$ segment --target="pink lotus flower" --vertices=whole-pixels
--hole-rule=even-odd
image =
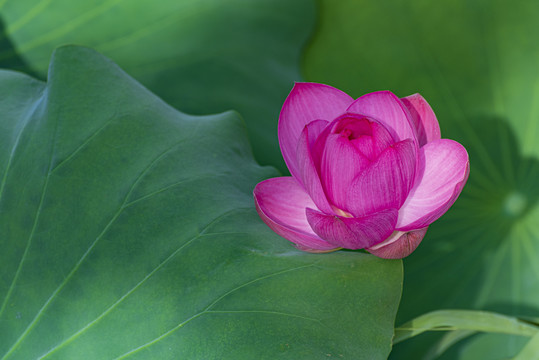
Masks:
[[[294,243],[298,249],[313,252],[326,252],[343,248],[364,249],[381,258],[402,258],[414,251],[423,238],[429,225],[445,213],[458,197],[468,177],[469,171],[468,154],[463,146],[453,140],[441,139],[439,125],[434,112],[421,95],[417,94],[400,99],[389,91],[369,93],[355,100],[343,92],[327,85],[312,83],[297,83],[286,100],[280,114],[278,129],[279,142],[284,159],[292,176],[268,179],[258,184],[254,190],[256,208],[263,221],[278,234]]]

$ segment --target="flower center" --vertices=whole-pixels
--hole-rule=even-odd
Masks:
[[[380,124],[373,120],[358,114],[347,114],[336,120],[332,133],[344,140],[348,141],[359,153],[370,161],[374,161],[386,148],[394,143],[394,140],[388,131]]]
[[[334,133],[338,133],[342,136],[348,138],[349,140],[353,140],[361,138],[363,136],[372,136],[373,133],[371,123],[368,119],[363,118],[361,119],[355,118],[349,117],[351,118],[343,118],[339,123],[334,130]]]
[[[347,218],[352,218],[353,216],[353,215],[333,205],[331,205],[335,213],[339,216]]]

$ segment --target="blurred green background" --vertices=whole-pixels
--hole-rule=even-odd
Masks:
[[[537,206],[539,174],[539,141],[539,44],[537,37],[539,30],[539,3],[531,1],[512,2],[498,1],[415,1],[326,1],[319,3],[319,23],[302,64],[305,77],[313,81],[331,83],[356,97],[368,91],[390,89],[402,97],[419,91],[435,110],[441,126],[442,136],[460,141],[469,151],[471,167],[470,178],[460,198],[449,212],[430,227],[425,239],[417,251],[404,261],[405,277],[402,300],[397,321],[402,322],[427,311],[442,308],[485,309],[516,315],[537,317],[539,309],[539,210]],[[495,336],[477,336],[447,355],[446,359],[503,359],[514,355],[525,339]],[[420,358],[432,346],[436,335],[396,346],[393,358]]]
[[[471,166],[470,178],[460,198],[449,212],[432,225],[419,249],[404,261],[404,288],[396,323],[400,324],[428,311],[447,308],[492,310],[509,315],[539,317],[539,161],[539,3],[535,1],[444,0],[435,2],[424,0],[257,1],[237,0],[130,1],[4,0],[0,2],[0,65],[45,79],[51,53],[60,44],[88,45],[110,58],[129,74],[174,107],[190,114],[205,114],[234,109],[243,117],[255,158],[261,165],[271,165],[286,173],[277,142],[276,129],[279,110],[295,80],[327,83],[357,97],[367,92],[388,89],[402,97],[418,92],[424,96],[437,114],[443,137],[460,141],[469,151]],[[527,339],[498,335],[477,335],[458,344],[442,355],[441,359],[505,359],[515,355]],[[434,351],[443,334],[424,335],[395,346],[391,359],[420,359]]]

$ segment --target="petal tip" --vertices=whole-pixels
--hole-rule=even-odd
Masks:
[[[411,115],[413,124],[416,129],[420,146],[422,146],[430,142],[441,138],[441,133],[438,121],[435,114],[430,105],[421,94],[416,93],[400,99],[406,107]]]
[[[365,249],[370,253],[378,257],[386,259],[401,259],[410,255],[418,247],[425,235],[428,227],[422,229],[405,232],[395,232],[393,236],[392,236],[385,241],[375,246]]]

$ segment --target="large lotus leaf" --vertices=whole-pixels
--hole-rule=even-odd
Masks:
[[[241,119],[233,112],[210,116],[192,116],[180,113],[160,100],[104,57],[87,48],[63,47],[54,54],[46,84],[19,73],[0,71],[0,231],[2,243],[0,258],[0,352],[2,359],[289,359],[325,359],[329,358],[382,359],[390,352],[394,321],[402,286],[402,261],[384,261],[369,255],[346,252],[314,255],[295,250],[288,241],[277,236],[260,220],[254,209],[252,190],[257,182],[277,172],[254,163]]]
[[[26,65],[45,76],[50,55],[55,47],[67,43],[92,47],[111,58],[139,81],[176,108],[195,114],[204,114],[236,109],[245,117],[255,156],[262,163],[278,166],[281,171],[286,171],[277,142],[277,120],[281,104],[299,75],[298,67],[301,48],[312,30],[314,19],[314,5],[312,0],[259,0],[255,1],[235,0],[162,0],[150,2],[146,0],[106,0],[84,1],[60,0],[2,0],[0,4],[0,37],[4,39],[0,49],[0,64],[28,70]]]
[[[398,321],[402,323],[428,311],[445,308],[486,309],[512,315],[538,316],[539,307],[539,209],[537,205],[539,170],[539,81],[539,3],[531,1],[514,2],[496,1],[400,1],[335,1],[320,1],[320,27],[306,55],[305,73],[308,80],[328,83],[357,96],[369,91],[390,89],[402,97],[419,91],[433,107],[441,124],[442,136],[460,141],[469,151],[471,166],[470,178],[460,198],[449,212],[430,227],[425,239],[417,251],[405,260],[405,286]],[[416,339],[395,347],[395,359],[420,359],[437,338],[423,335]],[[501,357],[516,353],[523,341],[497,336],[497,341],[481,341],[483,349]],[[447,358],[477,359],[478,344],[474,346],[474,355],[467,356],[464,350]]]

